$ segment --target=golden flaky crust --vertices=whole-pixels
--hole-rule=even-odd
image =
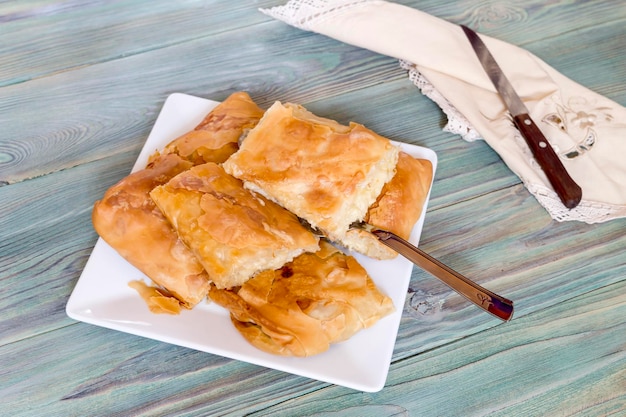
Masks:
[[[365,221],[370,224],[382,229],[390,231],[407,240],[413,228],[420,216],[429,191],[433,175],[432,163],[424,159],[417,159],[404,152],[400,152],[394,177],[386,184],[377,200],[368,210]],[[369,233],[359,229],[350,229],[342,241],[348,248],[376,259],[391,259],[397,256],[396,252],[381,243]]]
[[[375,202],[384,184],[392,178],[397,160],[398,149],[387,139],[356,123],[344,126],[334,121],[317,117],[302,107],[294,104],[276,102],[265,114],[257,126],[248,134],[239,151],[224,163],[225,170],[232,175],[243,180],[247,187],[260,192],[307,221],[334,240],[341,240],[351,223],[363,219],[369,206]]]
[[[175,228],[181,238],[193,252],[206,269],[212,282],[219,288],[228,288],[242,284],[258,271],[278,268],[304,251],[315,251],[318,247],[318,239],[300,224],[295,216],[280,206],[244,188],[241,181],[225,173],[221,166],[213,162],[197,166],[176,176],[166,184],[155,188],[150,195],[157,205]]]
[[[192,307],[205,297],[209,287],[208,277],[202,266],[179,238],[175,231],[151,199],[149,193],[155,187],[165,183],[178,174],[190,168],[192,164],[176,155],[172,154],[157,157],[144,169],[131,174],[109,189],[100,201],[96,201],[92,214],[93,225],[99,235],[124,258],[160,286],[165,288],[188,308]]]
[[[158,304],[169,303],[168,297],[173,294],[185,307],[191,308],[205,297],[208,290],[208,276],[195,256],[179,238],[176,232],[154,203],[149,194],[154,187],[164,184],[177,174],[188,169],[192,166],[210,161],[222,162],[237,150],[237,141],[244,132],[254,127],[263,115],[263,110],[258,107],[245,92],[236,92],[213,109],[195,129],[169,143],[162,151],[152,155],[146,168],[130,175],[108,190],[102,200],[95,204],[92,216],[94,226],[99,235],[122,256],[166,291],[159,290]],[[152,303],[148,303],[152,310],[160,308]],[[145,295],[146,291],[139,291],[142,287],[135,285],[139,292]]]
[[[255,104],[246,92],[235,92],[212,110],[196,128],[171,142],[162,150],[161,154],[175,153],[197,165],[209,162],[222,163],[233,153],[238,149],[238,141],[242,134],[255,126],[263,115],[264,111]]]
[[[212,289],[209,293],[211,299],[231,312],[231,318],[238,331],[254,346],[269,353],[290,356],[312,356],[328,350],[330,345],[347,339],[360,330],[371,326],[381,318],[394,311],[392,300],[379,291],[363,267],[352,257],[344,254],[325,242],[321,242],[319,252],[302,254],[280,269],[264,271],[245,283],[240,289],[230,290]]]

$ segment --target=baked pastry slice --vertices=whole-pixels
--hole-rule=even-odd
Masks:
[[[179,238],[176,232],[154,203],[149,194],[154,187],[165,183],[178,174],[190,168],[192,163],[182,159],[177,154],[157,156],[145,169],[132,173],[107,190],[102,199],[95,203],[92,213],[92,222],[97,233],[124,258],[158,285],[164,288],[187,308],[191,308],[205,297],[209,287],[208,276],[195,256]]]
[[[289,356],[312,356],[328,350],[331,344],[346,340],[362,329],[372,326],[381,318],[394,311],[392,300],[379,291],[363,267],[351,256],[347,256],[323,240],[319,252],[302,254],[280,269],[263,271],[245,283],[239,289],[228,290],[210,289],[209,294],[210,299],[229,310],[233,324],[246,340],[259,349],[274,354]]]
[[[395,175],[384,187],[376,202],[369,208],[364,221],[383,230],[390,231],[408,241],[412,230],[420,216],[431,186],[433,175],[432,163],[428,160],[415,158],[404,152],[400,152]],[[392,259],[398,256],[396,252],[383,244],[375,237],[367,231],[357,228],[352,228],[346,234],[342,241],[346,247],[375,259]]]
[[[299,105],[276,102],[267,111],[257,126],[249,132],[239,150],[224,163],[225,171],[244,181],[246,187],[259,192],[283,206],[321,231],[332,240],[341,242],[351,223],[364,219],[369,206],[375,202],[383,187],[394,175],[399,150],[387,139],[356,123],[345,126],[331,120],[318,117]]]
[[[192,162],[196,165],[209,162],[222,163],[233,153],[238,149],[238,139],[246,132],[254,127],[263,115],[264,110],[257,106],[246,92],[237,92],[232,94],[214,108],[195,129],[170,142],[160,153],[165,154],[174,153]]]
[[[156,283],[159,288],[148,288],[139,282],[131,282],[132,287],[138,290],[153,311],[174,312],[175,305],[169,297],[173,296],[186,307],[191,308],[206,296],[209,286],[208,276],[201,264],[181,240],[169,222],[154,203],[149,194],[155,186],[164,184],[173,177],[197,164],[213,161],[222,162],[238,149],[237,141],[242,134],[256,125],[263,114],[263,110],[259,108],[245,92],[236,92],[213,109],[195,129],[169,143],[163,150],[152,155],[146,168],[130,175],[109,189],[101,200],[95,203],[92,218],[94,226],[99,235],[122,256]]]
[[[316,251],[318,247],[318,238],[300,224],[299,220],[294,215],[275,203],[258,194],[245,189],[241,181],[225,173],[222,167],[213,162],[196,166],[174,177],[166,184],[155,188],[150,195],[159,208],[174,226],[181,238],[193,252],[209,274],[211,281],[219,288],[228,288],[242,284],[260,270],[278,268],[305,251]]]

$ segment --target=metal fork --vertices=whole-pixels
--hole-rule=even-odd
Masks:
[[[482,287],[423,251],[404,239],[391,232],[377,228],[368,223],[353,223],[350,228],[359,228],[372,234],[381,242],[429,273],[438,278],[454,290],[482,309],[503,320],[507,321],[511,319],[514,309],[512,301]]]

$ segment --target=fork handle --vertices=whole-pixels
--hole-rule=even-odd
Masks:
[[[503,320],[507,321],[511,319],[514,311],[513,302],[486,289],[475,283],[405,240],[391,232],[374,228],[370,232],[375,236],[384,244],[388,246],[421,268],[425,270],[441,280],[451,288],[475,304],[482,309]]]

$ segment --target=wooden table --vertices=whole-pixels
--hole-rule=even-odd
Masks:
[[[626,218],[593,225],[554,221],[484,142],[469,143],[441,129],[446,120],[440,109],[411,84],[396,60],[275,22],[256,9],[282,4],[281,0],[235,1],[4,1],[0,4],[0,389],[1,415],[72,416],[105,415],[265,415],[444,416],[489,415],[625,415],[626,405]],[[264,108],[275,100],[299,102],[319,114],[344,122],[358,121],[388,137],[436,150],[439,162],[420,247],[485,286],[516,301],[515,319],[505,324],[475,308],[427,273],[414,269],[386,385],[379,393],[365,393],[68,319],[64,308],[97,239],[89,219],[94,201],[129,172],[166,98],[174,91],[219,100],[238,90],[246,90]],[[622,1],[499,2],[404,0],[400,2],[526,48],[570,78],[626,106],[626,4]]]

